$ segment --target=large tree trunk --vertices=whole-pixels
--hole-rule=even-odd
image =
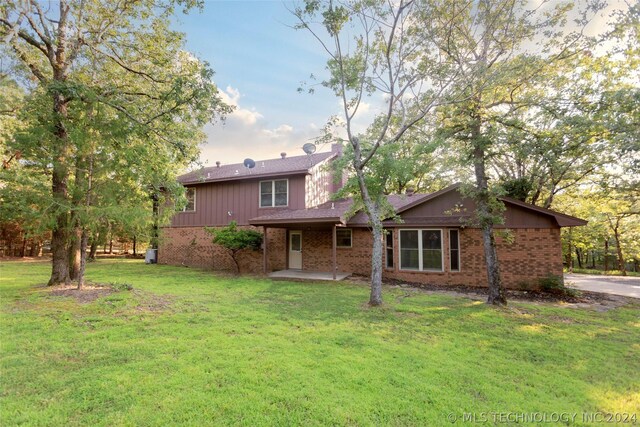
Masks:
[[[502,284],[493,226],[495,220],[491,211],[487,178],[485,168],[485,153],[481,145],[480,122],[478,118],[472,129],[472,138],[477,147],[474,150],[474,166],[476,182],[476,194],[477,215],[481,226],[484,252],[487,271],[488,285],[489,289],[487,303],[495,305],[506,305],[507,303]]]
[[[80,271],[81,255],[81,242],[82,232],[79,227],[74,226],[69,236],[70,237],[69,246],[69,279],[73,281],[78,279],[79,269]]]
[[[379,208],[373,201],[370,196],[366,185],[365,174],[356,162],[356,170],[359,186],[366,212],[369,217],[370,223],[372,227],[372,236],[373,240],[372,249],[371,272],[371,282],[369,306],[379,306],[383,304],[382,293],[382,281],[383,227],[380,219]],[[360,155],[358,150],[357,157],[359,162]]]

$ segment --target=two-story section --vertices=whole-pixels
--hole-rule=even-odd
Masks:
[[[232,268],[228,256],[211,242],[212,238],[204,227],[223,227],[234,221],[240,226],[250,226],[249,219],[289,210],[302,210],[311,208],[327,202],[340,185],[333,177],[329,163],[341,153],[341,145],[334,144],[330,152],[315,153],[289,157],[283,152],[279,158],[237,164],[221,165],[218,161],[215,166],[205,168],[180,176],[177,180],[186,187],[187,204],[183,210],[175,214],[170,225],[161,229],[158,262],[167,264],[193,266],[223,270]],[[243,271],[262,272],[262,256],[247,252],[242,255]],[[286,238],[282,230],[270,229],[267,237],[276,244]],[[271,263],[275,266],[285,266],[274,251]]]

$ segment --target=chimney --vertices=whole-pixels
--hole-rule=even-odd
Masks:
[[[220,161],[216,161],[216,167],[219,168],[221,163]]]
[[[405,192],[408,197],[411,197],[414,193],[414,188],[409,186],[409,187],[406,188],[406,192]]]
[[[343,146],[342,142],[338,142],[331,145],[331,151],[332,153],[336,153],[338,156],[342,156],[343,152]]]
[[[281,152],[280,154],[282,159],[285,159],[286,157],[286,152]]]

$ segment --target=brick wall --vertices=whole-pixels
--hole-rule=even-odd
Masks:
[[[235,265],[228,251],[218,245],[213,245],[211,234],[205,231],[204,227],[168,227],[162,229],[160,239],[158,255],[158,262],[162,264],[179,265],[225,271],[235,271]],[[268,229],[268,264],[270,269],[285,269],[286,255],[285,251],[286,243],[286,235],[285,230],[275,229]],[[262,250],[254,250],[248,249],[239,253],[238,260],[242,273],[262,273],[263,258]]]
[[[560,230],[556,229],[517,229],[511,231],[511,238],[497,237],[498,253],[504,286],[512,288],[536,287],[538,279],[543,278],[551,274],[562,276],[562,268]],[[449,272],[448,229],[443,229],[444,262],[445,272],[419,272],[399,270],[398,252],[398,232],[394,232],[394,269],[383,269],[383,277],[417,283],[449,285],[486,286],[487,279],[481,234],[481,230],[468,228],[460,231],[461,267],[459,272]],[[371,233],[366,229],[354,228],[352,236],[353,244],[352,248],[337,248],[337,271],[366,275],[370,275],[371,251]],[[303,234],[303,270],[330,271],[332,267],[331,250],[331,231],[305,230]]]
[[[562,276],[560,228],[511,229],[511,238],[497,236],[498,252],[504,286],[512,288],[537,287],[537,280],[550,274]],[[445,272],[424,272],[404,271],[398,270],[398,231],[394,231],[394,269],[384,269],[382,277],[418,283],[449,285],[486,286],[487,278],[480,230],[468,228],[460,230],[460,272],[449,272],[448,230],[443,228],[444,264]],[[159,263],[233,271],[234,264],[227,252],[211,242],[211,236],[201,227],[170,227],[163,230],[159,253]],[[352,248],[337,248],[337,271],[366,275],[370,275],[371,251],[371,232],[364,228],[352,228]],[[331,230],[302,230],[302,254],[303,270],[316,271],[332,271],[332,245]],[[288,246],[286,229],[268,228],[268,271],[286,269]],[[247,250],[239,256],[242,272],[262,273],[262,250],[255,251]]]

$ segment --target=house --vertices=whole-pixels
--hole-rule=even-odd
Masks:
[[[286,270],[299,270],[303,272],[325,272],[335,277],[338,273],[370,275],[371,253],[371,235],[366,214],[359,212],[349,218],[351,200],[332,200],[331,196],[339,189],[341,179],[334,180],[328,165],[340,155],[340,146],[334,145],[331,152],[289,157],[283,152],[280,158],[255,162],[255,167],[250,169],[241,164],[210,167],[181,176],[179,180],[187,189],[189,204],[174,216],[171,225],[163,228],[158,258],[160,263],[194,266],[224,270],[233,268],[232,261],[223,249],[214,245],[204,226],[224,226],[234,219],[240,226],[261,228],[266,238],[260,251],[244,251],[240,260],[243,271],[259,273]],[[401,221],[390,219],[384,221],[386,232],[384,244],[383,278],[428,284],[486,286],[486,272],[481,231],[470,222],[475,206],[473,200],[462,196],[456,184],[430,194],[389,195],[388,199]],[[539,279],[552,275],[562,276],[561,228],[585,225],[587,221],[505,197],[504,225],[496,227],[498,251],[504,285],[508,287],[536,287]]]

